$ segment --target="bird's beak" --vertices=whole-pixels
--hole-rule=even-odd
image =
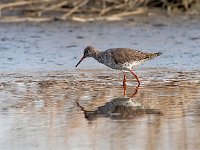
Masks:
[[[76,67],[80,64],[82,60],[86,58],[84,55],[80,60],[75,67]]]

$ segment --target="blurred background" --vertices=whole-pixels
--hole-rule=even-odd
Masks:
[[[150,12],[161,11],[167,15],[176,14],[182,14],[199,15],[200,9],[200,0],[2,0],[0,4],[1,21],[12,21],[10,22],[19,21],[26,21],[24,20],[33,21],[38,21],[61,20],[73,20],[80,21],[85,22],[83,21],[104,20],[118,20],[125,16],[140,14],[144,14],[148,15]]]
[[[200,149],[200,62],[200,0],[0,0],[0,150],[62,150],[66,149],[75,150],[83,149],[106,150],[136,149],[141,150],[193,150]],[[85,59],[76,69],[75,66],[82,56],[84,48],[89,45],[94,46],[101,51],[111,48],[122,47],[137,49],[146,52],[162,52],[162,55],[134,69],[141,82],[141,86],[136,90],[137,83],[131,74],[127,73],[127,88],[125,96],[122,84],[123,74],[119,71],[110,69],[91,58]]]

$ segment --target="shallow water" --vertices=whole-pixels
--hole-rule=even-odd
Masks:
[[[57,22],[50,24],[1,24],[0,29],[1,44],[0,87],[0,149],[18,149],[22,150],[29,149],[56,149],[60,150],[67,149],[177,149],[196,149],[200,148],[200,121],[199,117],[200,113],[200,68],[199,59],[200,53],[199,46],[200,42],[199,32],[200,22],[198,18],[191,19],[181,18],[178,22],[172,18],[161,18],[157,20],[151,20],[136,23],[131,21],[124,23],[96,23],[78,24]],[[126,74],[128,78],[126,94],[124,97],[124,91],[122,85],[122,76],[121,72],[109,69],[91,59],[85,60],[78,69],[73,68],[76,64],[81,56],[84,45],[92,44],[102,49],[113,47],[133,47],[151,52],[158,51],[165,52],[162,56],[146,63],[134,72],[139,76],[142,84],[136,94],[136,82],[130,74]]]

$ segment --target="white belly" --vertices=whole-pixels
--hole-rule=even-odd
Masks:
[[[122,65],[122,68],[125,68],[129,70],[134,68],[139,65],[143,63],[145,61],[135,61],[131,62],[127,62]]]

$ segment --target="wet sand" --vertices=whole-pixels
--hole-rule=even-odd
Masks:
[[[200,144],[199,140],[200,132],[200,121],[199,117],[200,111],[200,67],[199,60],[200,52],[199,48],[200,40],[200,20],[196,18],[187,18],[183,17],[178,20],[162,17],[158,20],[151,19],[140,22],[133,21],[104,23],[91,23],[81,24],[56,22],[49,24],[31,24],[27,23],[19,24],[0,24],[1,51],[0,80],[0,149],[21,149],[42,149],[56,149],[60,150],[67,149],[172,149],[198,149]],[[82,50],[85,46],[91,44],[103,50],[112,47],[132,47],[146,51],[153,52],[162,51],[163,55],[137,68],[135,72],[139,77],[142,84],[137,93],[132,97],[137,83],[129,73],[128,78],[126,95],[123,97],[122,76],[121,72],[109,69],[91,59],[85,60],[78,69],[74,68],[82,54]]]

